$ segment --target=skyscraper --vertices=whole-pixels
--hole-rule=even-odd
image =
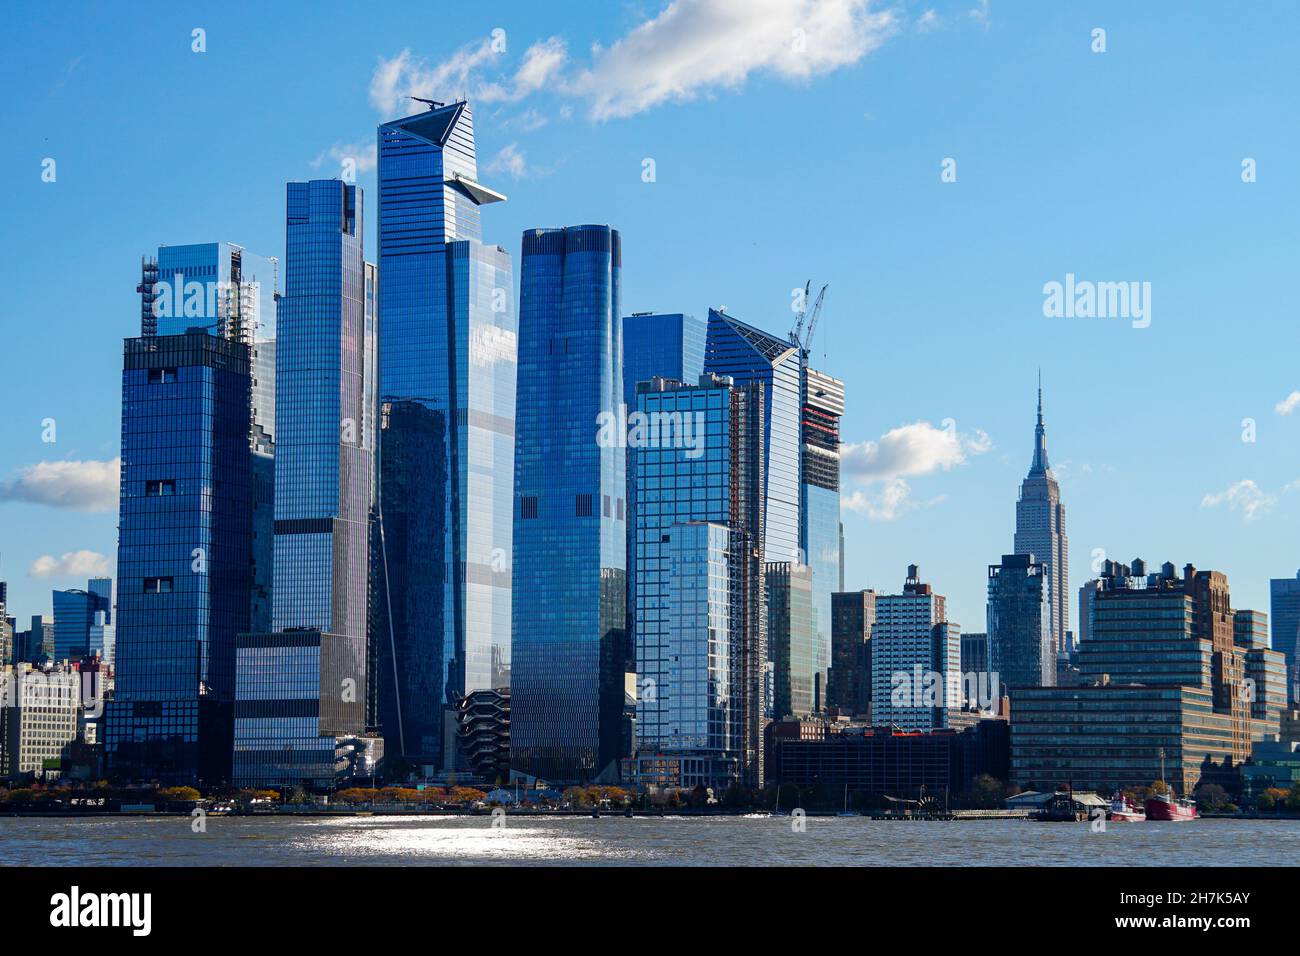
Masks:
[[[383,703],[386,753],[403,755],[439,770],[457,768],[458,702],[471,691],[509,686],[511,679],[512,542],[517,336],[511,257],[503,247],[481,243],[480,207],[507,198],[478,182],[472,112],[467,102],[457,102],[379,125],[379,398],[389,409],[382,443],[396,446],[392,456],[382,449],[380,509],[382,529],[375,606],[382,616],[375,626],[381,680],[392,685]],[[437,533],[433,540],[413,531],[388,534],[390,522]]]
[[[832,662],[828,685],[828,703],[846,714],[870,718],[871,682],[871,634],[876,614],[876,594],[874,590],[865,589],[860,591],[840,592],[832,594]]]
[[[808,566],[790,562],[770,562],[765,569],[768,609],[768,640],[773,668],[773,690],[772,717],[777,720],[793,717],[806,717],[822,709],[825,671],[821,667],[821,644],[813,626],[813,575]]]
[[[622,318],[624,403],[630,411],[636,408],[636,389],[638,383],[648,381],[657,376],[689,384],[695,383],[703,373],[707,327],[704,321],[688,314],[640,312]]]
[[[116,692],[106,711],[106,761],[115,779],[156,779],[176,784],[214,784],[229,780],[234,691],[235,635],[248,629],[252,580],[251,364],[249,346],[197,330],[191,333],[126,339],[124,346],[121,499],[119,523]]]
[[[1013,548],[1016,554],[1034,554],[1047,570],[1050,614],[1051,652],[1054,669],[1056,656],[1067,647],[1066,633],[1069,629],[1068,542],[1065,526],[1065,512],[1060,500],[1060,488],[1048,462],[1042,404],[1042,390],[1040,378],[1034,452],[1030,470],[1022,483],[1016,509],[1016,526]]]
[[[987,631],[991,658],[990,669],[1002,687],[1054,686],[1056,682],[1056,660],[1051,647],[1049,578],[1047,568],[1031,554],[1002,555],[1001,564],[988,566]]]
[[[960,628],[946,619],[946,598],[935,594],[931,585],[921,582],[917,565],[910,565],[902,594],[876,595],[876,617],[871,640],[872,666],[872,722],[877,725],[895,725],[906,731],[928,731],[949,726],[949,712],[961,710]]]
[[[704,371],[732,377],[737,385],[759,384],[764,389],[764,451],[763,548],[764,562],[800,561],[801,446],[802,354],[798,346],[756,328],[722,312],[710,308]]]
[[[738,776],[753,787],[762,781],[763,675],[766,662],[764,584],[758,546],[761,537],[762,391],[757,386],[737,387],[729,378],[703,375],[695,386],[659,377],[638,384],[635,427],[628,435],[636,481],[629,481],[636,575],[637,758],[633,776],[654,775],[669,760],[680,770],[673,778],[720,786],[728,776]],[[706,740],[699,728],[706,713],[716,725]],[[680,767],[697,767],[697,777],[683,776]]]
[[[141,336],[174,335],[196,329],[249,347],[251,387],[249,441],[252,454],[253,585],[250,592],[250,627],[255,630],[270,628],[272,578],[276,343],[276,300],[278,292],[278,260],[249,252],[241,246],[227,242],[159,246],[156,256],[142,259],[141,281],[136,288],[141,297]]]
[[[54,590],[53,603],[55,627],[55,642],[54,655],[57,660],[78,660],[91,655],[93,650],[92,633],[97,624],[111,624],[112,596],[112,581],[106,577],[89,580],[87,589]],[[102,622],[98,615],[104,615]]]
[[[843,382],[808,367],[805,362],[802,382],[801,435],[802,444],[800,517],[801,525],[801,547],[810,570],[816,671],[815,710],[824,709],[832,652],[832,593],[842,590],[842,530],[840,508],[840,421],[844,412],[845,391]]]
[[[1272,649],[1282,652],[1285,657],[1287,668],[1287,690],[1289,702],[1294,705],[1300,703],[1300,570],[1294,578],[1279,578],[1270,580],[1270,611],[1272,622]]]
[[[630,414],[637,406],[636,392],[638,383],[659,377],[693,385],[702,376],[707,325],[695,316],[678,313],[665,314],[642,312],[622,318],[624,403]],[[629,510],[627,524],[628,530],[627,571],[629,588],[627,614],[628,618],[628,649],[630,662],[635,660],[635,601],[636,579],[634,538],[636,533],[635,515]],[[626,471],[629,509],[634,508],[636,472],[633,460],[636,449],[629,447]]]
[[[370,517],[375,487],[374,460],[376,433],[373,384],[366,380],[375,344],[373,316],[367,316],[361,189],[337,180],[319,180],[287,184],[285,292],[279,301],[272,632],[248,632],[238,636],[234,776],[241,785],[286,785],[333,780],[337,739],[364,732]]]
[[[511,738],[513,767],[554,781],[578,781],[616,773],[620,754],[625,670],[626,551],[625,452],[623,440],[600,441],[601,425],[617,415],[623,398],[620,297],[622,263],[620,234],[608,226],[588,225],[524,232],[521,266],[518,396],[515,460],[514,572],[520,584],[514,589]]]

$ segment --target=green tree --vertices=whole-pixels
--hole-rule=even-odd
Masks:
[[[971,781],[970,787],[966,795],[966,800],[973,809],[998,809],[1002,807],[1006,796],[1006,789],[1002,781],[988,774],[980,774]]]

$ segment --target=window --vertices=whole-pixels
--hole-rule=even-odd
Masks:
[[[576,496],[575,501],[575,515],[578,517],[591,517],[593,513],[592,510],[592,494],[581,494]]]
[[[170,577],[153,577],[144,579],[144,593],[171,593],[173,589],[173,579]]]
[[[149,369],[148,380],[150,384],[173,383],[177,381],[177,369],[172,368]]]
[[[174,480],[151,480],[146,482],[145,496],[153,497],[174,495],[176,492],[176,484]]]
[[[538,500],[536,496],[522,496],[520,506],[522,519],[536,519],[538,515]]]

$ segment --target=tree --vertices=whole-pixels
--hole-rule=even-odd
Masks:
[[[1228,794],[1221,785],[1210,783],[1206,783],[1199,786],[1196,791],[1196,799],[1201,808],[1208,811],[1215,811],[1220,809],[1229,802]]]
[[[1289,791],[1283,799],[1283,804],[1288,811],[1300,811],[1300,782],[1292,785]]]
[[[1152,794],[1167,794],[1169,791],[1169,786],[1164,780],[1154,780],[1149,789]]]
[[[1002,807],[1006,796],[1006,789],[1001,781],[989,774],[980,774],[972,780],[965,799],[974,809],[998,809]]]
[[[196,788],[185,786],[179,786],[161,789],[158,793],[159,797],[169,802],[193,802],[198,801],[201,797],[200,793]]]

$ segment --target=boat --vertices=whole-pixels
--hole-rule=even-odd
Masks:
[[[837,817],[857,817],[861,815],[858,812],[849,810],[848,802],[848,788],[846,783],[844,790],[844,809],[836,814]]]
[[[1146,812],[1144,808],[1136,806],[1130,798],[1118,790],[1112,798],[1111,806],[1107,816],[1108,820],[1114,822],[1142,822],[1146,820]]]
[[[1167,792],[1162,794],[1153,794],[1146,799],[1145,804],[1146,819],[1155,821],[1180,822],[1197,818],[1197,811],[1194,801],[1178,798]]]
[[[1195,803],[1189,799],[1180,799],[1174,796],[1172,788],[1166,784],[1164,793],[1152,793],[1145,802],[1146,819],[1155,821],[1178,822],[1195,819],[1197,815]],[[1162,783],[1165,777],[1165,751],[1163,747],[1159,750]]]

